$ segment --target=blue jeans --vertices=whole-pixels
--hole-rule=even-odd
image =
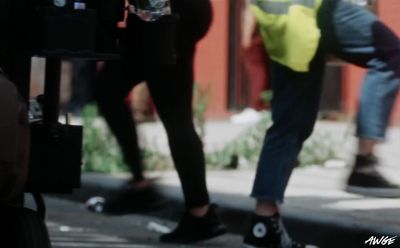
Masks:
[[[365,10],[347,3],[339,3],[334,14],[334,26],[337,39],[337,46],[336,54],[348,61],[369,69],[368,70],[363,82],[360,97],[359,109],[357,119],[357,136],[361,138],[365,138],[377,140],[383,140],[393,106],[400,87],[400,43],[397,36],[378,20],[377,17]]]
[[[325,55],[329,52],[334,54],[351,63],[364,67],[369,70],[364,82],[358,121],[358,134],[363,137],[382,137],[399,86],[400,44],[397,37],[373,15],[360,7],[339,1],[333,12],[332,24],[334,41],[332,47],[327,47],[322,44],[311,63],[309,72],[301,73],[293,71],[286,67],[275,62],[271,62],[271,83],[274,94],[272,102],[272,114],[273,124],[267,132],[260,157],[252,193],[252,197],[260,201],[271,201],[282,202],[285,190],[292,171],[297,163],[297,158],[304,142],[312,132],[316,119],[318,109],[325,64]]]

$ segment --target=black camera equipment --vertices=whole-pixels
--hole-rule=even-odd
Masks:
[[[0,211],[2,242],[10,247],[25,248],[46,248],[51,247],[44,220],[46,209],[41,193],[69,193],[80,186],[82,147],[82,127],[70,125],[67,120],[64,125],[58,121],[59,113],[61,59],[78,58],[89,60],[101,60],[118,59],[117,46],[117,22],[124,18],[124,0],[95,0],[79,1],[65,0],[64,6],[56,6],[53,2],[64,2],[57,0],[24,0],[18,1],[10,0],[0,1],[1,11],[0,30],[5,36],[0,43],[0,66],[5,69],[5,73],[0,75],[2,86],[7,87],[6,76],[14,82],[26,103],[29,103],[29,90],[30,60],[33,55],[46,58],[44,94],[35,101],[31,101],[29,114],[30,124],[30,143],[28,147],[28,135],[22,136],[24,128],[12,127],[13,116],[18,116],[18,113],[2,116],[9,119],[2,122],[9,123],[8,129],[1,127],[1,136],[9,146],[0,143],[3,157],[15,150],[29,151],[30,155],[27,163],[28,171],[27,179],[23,191],[32,193],[37,206],[37,212],[24,207],[24,196],[19,187],[23,185],[26,169],[16,169],[18,165],[0,163],[1,175],[1,196],[6,198],[0,200]],[[2,110],[12,112],[11,99],[2,97]],[[18,142],[24,146],[20,149],[11,145]],[[2,171],[9,169],[10,176]],[[16,130],[15,134],[6,130]],[[9,201],[8,195],[14,196]],[[19,105],[24,105],[22,100]],[[18,153],[19,158],[23,155]]]
[[[137,14],[130,11],[127,24],[128,28],[122,31],[117,28],[117,23],[123,20],[127,9],[132,10],[133,4],[125,8],[125,0],[34,0],[30,14],[32,20],[30,36],[29,49],[32,56],[46,57],[44,96],[38,97],[36,105],[31,104],[31,138],[29,170],[25,191],[32,193],[36,201],[39,213],[44,217],[45,213],[45,205],[40,193],[69,193],[80,186],[80,182],[82,151],[82,127],[70,125],[67,119],[64,125],[59,122],[60,77],[61,59],[78,58],[89,60],[109,60],[118,59],[122,55],[151,65],[176,64],[176,40],[178,16],[174,14],[161,15],[155,20],[150,21],[139,18]],[[158,0],[165,2],[169,0]]]
[[[69,193],[80,186],[81,163],[82,157],[82,127],[69,124],[67,119],[64,125],[59,122],[59,107],[60,93],[61,59],[78,58],[86,60],[105,60],[118,59],[117,47],[118,43],[117,32],[117,23],[124,19],[124,0],[88,0],[84,1],[65,0],[63,6],[56,6],[53,1],[41,0],[34,3],[30,17],[32,21],[29,52],[33,56],[46,57],[44,94],[35,101],[31,101],[30,112],[31,139],[30,152],[29,171],[25,191],[32,193],[37,204],[38,213],[44,217],[45,213],[45,205],[40,193]]]
[[[37,3],[33,7],[33,12],[34,34],[31,34],[32,38],[32,49],[39,53],[37,55],[67,57],[80,57],[90,59],[101,59],[108,58],[108,56],[103,56],[107,53],[115,53],[117,46],[117,22],[124,20],[125,0],[87,0],[83,1],[71,0],[62,0],[66,3],[60,7],[56,7],[53,0],[36,0]]]

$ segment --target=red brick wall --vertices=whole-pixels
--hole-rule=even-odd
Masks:
[[[207,117],[221,117],[227,114],[227,86],[228,80],[228,48],[229,42],[228,37],[229,27],[229,0],[212,0],[213,8],[213,22],[209,31],[205,38],[198,44],[196,57],[195,60],[195,81],[200,83],[204,88],[210,83],[210,94],[211,98],[209,104],[207,112]]]

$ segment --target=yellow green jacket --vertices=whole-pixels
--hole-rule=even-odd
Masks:
[[[317,50],[321,36],[317,23],[317,14],[323,0],[252,0],[251,7],[253,13],[259,25],[261,34],[263,38],[266,47],[271,59],[290,68],[295,71],[302,72],[307,72],[309,69],[309,65]]]

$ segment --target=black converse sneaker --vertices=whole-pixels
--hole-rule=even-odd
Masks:
[[[226,228],[220,221],[217,215],[215,210],[216,206],[211,204],[207,213],[204,217],[196,217],[192,215],[188,212],[186,212],[181,220],[175,230],[170,233],[166,234],[160,236],[160,242],[167,243],[185,244],[190,243],[201,241],[213,238],[224,234],[227,232]]]
[[[400,186],[392,183],[387,180],[377,169],[379,162],[377,158],[372,155],[367,155],[365,156],[357,155],[353,170],[350,175],[347,184],[346,191],[352,193],[360,194],[368,196],[380,197],[393,198],[400,197]]]
[[[282,220],[278,213],[273,216],[267,217],[253,215],[250,227],[247,233],[244,238],[243,248],[295,248],[312,247],[316,248],[316,246],[307,245],[303,245],[292,241],[284,227]]]

